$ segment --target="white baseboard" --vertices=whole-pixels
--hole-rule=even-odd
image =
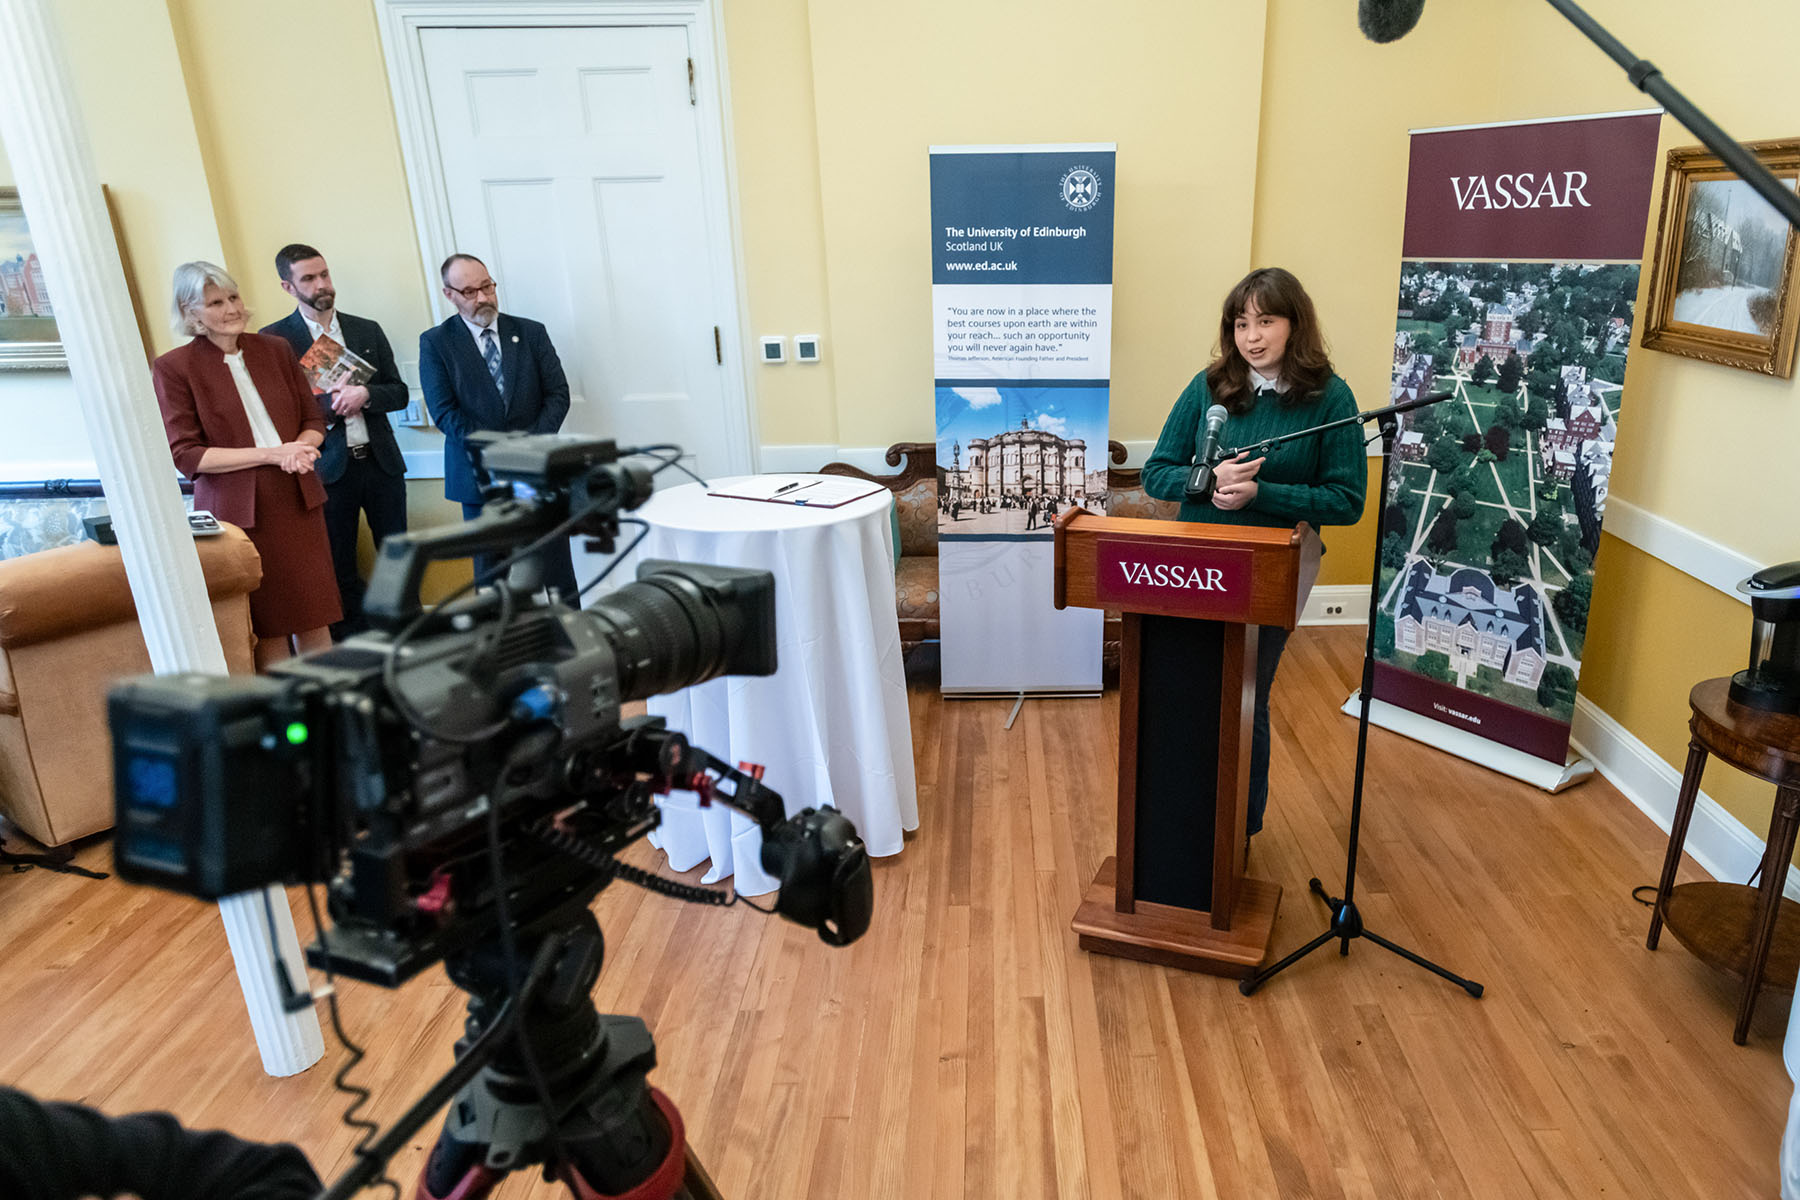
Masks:
[[[1765,565],[1731,548],[1614,496],[1608,500],[1603,527],[1606,532],[1746,605],[1750,599],[1735,590],[1736,584]]]
[[[1299,625],[1362,625],[1366,623],[1370,591],[1366,585],[1321,585],[1314,587],[1302,612]]]
[[[441,448],[405,450],[402,453],[408,479],[444,479],[444,454]]]
[[[1665,833],[1671,828],[1682,773],[1662,759],[1615,720],[1584,697],[1578,695],[1572,729],[1572,743],[1599,768],[1601,774]],[[1715,880],[1746,882],[1762,859],[1766,843],[1703,791],[1698,796],[1684,849]],[[1789,898],[1800,900],[1800,870],[1789,867],[1784,891]],[[1655,883],[1661,861],[1646,864],[1646,882]]]

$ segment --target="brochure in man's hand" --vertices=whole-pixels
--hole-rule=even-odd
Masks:
[[[836,508],[853,501],[877,494],[884,490],[883,485],[853,478],[780,475],[761,475],[738,481],[727,490],[710,491],[711,496],[762,501],[817,508]]]
[[[314,391],[318,393],[330,392],[343,387],[366,383],[374,375],[374,366],[327,334],[321,334],[298,362]]]

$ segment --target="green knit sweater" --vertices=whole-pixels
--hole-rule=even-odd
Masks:
[[[1214,402],[1203,371],[1183,390],[1142,470],[1143,489],[1154,498],[1181,502],[1179,520],[1287,528],[1303,520],[1314,527],[1353,524],[1360,518],[1365,500],[1367,469],[1361,425],[1349,425],[1318,436],[1285,443],[1270,451],[1258,474],[1258,494],[1246,508],[1229,511],[1185,501],[1184,490],[1207,410]],[[1351,389],[1335,374],[1318,398],[1292,405],[1264,397],[1247,412],[1229,416],[1220,435],[1220,446],[1238,447],[1354,415],[1357,409]]]

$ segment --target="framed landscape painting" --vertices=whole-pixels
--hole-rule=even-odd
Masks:
[[[0,188],[0,368],[66,368],[67,362],[41,265],[15,188]]]
[[[1794,292],[1797,238],[1778,211],[1701,146],[1669,150],[1643,346],[1784,378],[1792,377],[1799,307]],[[1800,138],[1746,144],[1787,187],[1793,188],[1800,173]]]

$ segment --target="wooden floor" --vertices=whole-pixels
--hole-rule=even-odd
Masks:
[[[992,1197],[1771,1197],[1790,1084],[1779,1059],[1787,997],[1766,995],[1746,1048],[1730,1044],[1736,990],[1668,938],[1656,954],[1643,948],[1648,914],[1629,891],[1656,878],[1664,836],[1602,780],[1553,797],[1377,730],[1372,736],[1358,899],[1370,928],[1487,985],[1479,1001],[1366,942],[1345,959],[1323,950],[1247,999],[1233,982],[1080,953],[1068,926],[1084,886],[1111,847],[1117,699],[1029,702],[1008,733],[1005,703],[953,702],[913,691],[922,826],[904,853],[877,866],[875,928],[847,951],[750,910],[697,909],[616,885],[597,904],[610,952],[597,999],[603,1010],[642,1014],[659,1038],[658,1082],[683,1108],[696,1147],[730,1200]],[[344,1167],[349,1143],[330,1081],[342,1051],[295,1079],[271,1080],[260,1071],[216,909],[149,891],[38,872],[0,876],[0,1079],[47,1096],[81,1099],[113,1111],[166,1107],[191,1123],[298,1141],[328,1178]],[[1274,944],[1282,954],[1324,929],[1324,910],[1305,893],[1311,874],[1340,889],[1355,725],[1336,711],[1359,669],[1360,631],[1308,628],[1291,640],[1277,688],[1271,817],[1251,867],[1286,888]],[[462,999],[436,972],[397,993],[347,985],[346,1020],[371,1053],[359,1076],[377,1091],[376,1114],[391,1119],[449,1062]],[[561,1190],[515,1177],[499,1196],[557,1196]],[[408,1187],[426,1148],[419,1144],[395,1164]],[[105,867],[104,844],[80,860]]]

